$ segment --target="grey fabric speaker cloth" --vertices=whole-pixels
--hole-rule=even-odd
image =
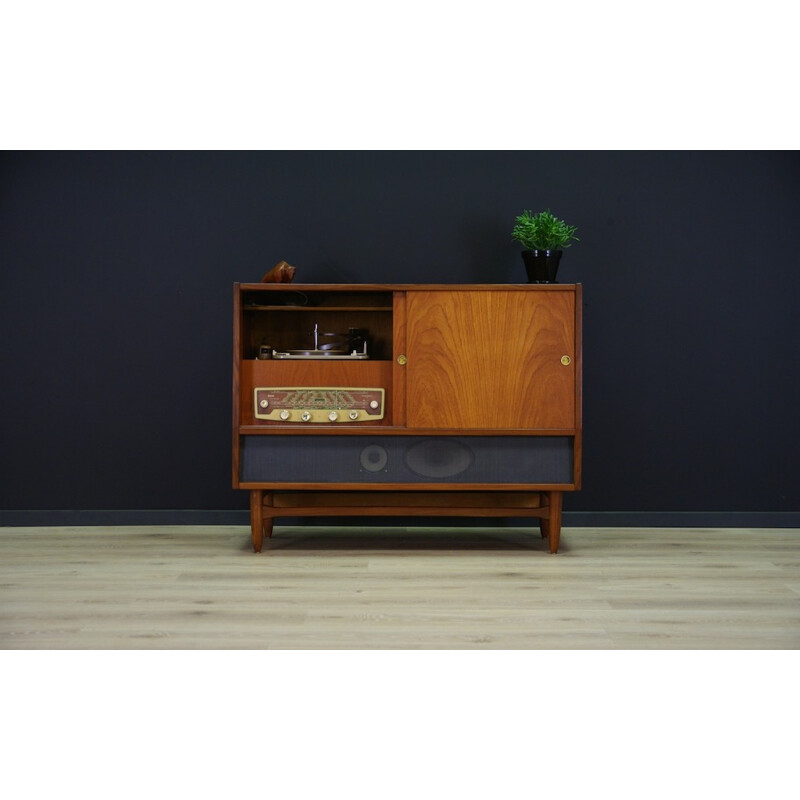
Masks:
[[[571,437],[435,436],[317,436],[313,435],[248,436],[243,439],[241,453],[241,480],[247,482],[321,483],[391,483],[528,484],[572,483],[573,479],[573,441]]]

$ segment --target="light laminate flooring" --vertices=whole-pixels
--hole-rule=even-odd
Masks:
[[[537,532],[520,528],[278,527],[260,555],[252,552],[248,528],[240,526],[141,527],[0,528],[0,649],[796,649],[800,647],[800,529],[717,529],[565,528],[559,554],[552,556]]]

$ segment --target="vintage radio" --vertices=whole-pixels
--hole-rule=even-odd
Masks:
[[[236,283],[234,292],[233,486],[250,492],[253,547],[258,552],[276,517],[392,515],[411,516],[531,517],[536,519],[552,553],[558,552],[563,492],[580,488],[581,437],[581,286],[572,284],[506,285],[293,285]]]

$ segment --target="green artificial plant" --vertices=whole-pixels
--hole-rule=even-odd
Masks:
[[[574,234],[578,228],[566,224],[563,220],[556,218],[548,209],[535,214],[528,210],[526,210],[516,218],[512,234],[512,239],[520,243],[525,250],[554,250],[569,247],[572,241],[580,241]]]

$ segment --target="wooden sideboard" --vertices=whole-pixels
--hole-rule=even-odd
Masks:
[[[558,552],[563,492],[581,488],[581,284],[462,285],[238,283],[234,285],[233,420],[233,487],[249,491],[253,548],[259,553],[276,517],[347,516],[508,517],[536,519],[552,553]]]

